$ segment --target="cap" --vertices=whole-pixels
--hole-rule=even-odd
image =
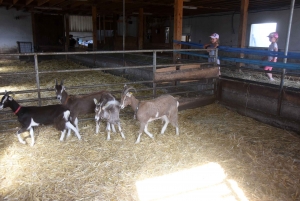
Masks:
[[[273,37],[277,39],[279,36],[277,32],[272,32],[266,37]]]
[[[213,33],[210,37],[212,38],[219,39],[219,34],[215,33]]]

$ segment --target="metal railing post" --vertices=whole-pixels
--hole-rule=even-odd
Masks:
[[[157,62],[156,58],[157,54],[156,56],[156,51],[153,51],[153,97],[156,97],[156,85],[155,81],[156,67],[157,63],[155,62]]]
[[[293,15],[295,0],[291,0],[290,15],[289,20],[289,24],[287,33],[287,37],[285,49],[284,55],[287,56],[289,45],[290,35],[291,31],[291,27],[292,23]],[[277,115],[280,116],[281,112],[282,102],[283,94],[284,78],[286,73],[286,69],[282,69],[281,80],[279,93],[278,102],[277,111]],[[287,58],[284,58],[283,62],[286,63],[287,63]]]
[[[41,106],[41,98],[40,89],[39,74],[38,65],[38,61],[37,54],[34,55],[35,65],[36,79],[37,88],[38,92],[39,106]]]

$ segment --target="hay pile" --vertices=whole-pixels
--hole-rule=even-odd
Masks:
[[[106,141],[105,124],[102,125],[100,134],[96,135],[94,121],[78,122],[83,141],[80,141],[73,135],[63,143],[59,142],[60,133],[51,127],[41,127],[35,129],[36,139],[36,144],[32,147],[20,144],[12,132],[4,132],[0,137],[0,199],[11,200],[133,200],[139,200],[136,182],[155,177],[205,165],[212,162],[220,165],[224,170],[226,177],[221,183],[230,190],[218,200],[242,200],[234,189],[229,184],[229,180],[234,180],[242,190],[248,200],[300,200],[300,138],[292,133],[263,124],[252,119],[239,115],[216,104],[191,110],[187,110],[179,112],[179,119],[180,135],[176,137],[174,128],[169,125],[164,135],[159,135],[162,125],[161,121],[156,121],[149,124],[148,130],[154,134],[153,140],[143,133],[140,144],[134,145],[139,125],[133,118],[133,113],[122,112],[121,122],[126,139],[122,140],[120,134],[113,134],[110,141]],[[204,199],[197,198],[193,200],[215,200],[212,194],[208,194]],[[53,86],[53,78],[49,79],[49,87]],[[19,87],[12,82],[7,87]],[[27,143],[31,142],[31,138],[26,138]],[[69,76],[68,80],[77,79]],[[81,80],[81,83],[88,83]],[[30,135],[26,133],[24,137]]]

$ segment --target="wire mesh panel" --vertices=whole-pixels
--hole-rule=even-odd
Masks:
[[[32,49],[32,42],[19,42],[18,40],[17,44],[18,42],[18,47],[19,53],[29,53],[33,52]]]

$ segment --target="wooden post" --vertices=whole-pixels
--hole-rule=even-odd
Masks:
[[[33,41],[33,51],[31,52],[35,52],[36,49],[38,44],[37,45],[36,30],[35,15],[33,12],[31,13],[32,27]]]
[[[143,26],[144,19],[143,16],[143,8],[139,8],[139,27],[138,31],[139,29],[138,36],[138,49],[141,50],[143,49],[143,29],[144,31]]]
[[[181,41],[182,33],[182,26],[183,8],[183,0],[175,0],[174,9],[174,35],[173,39],[179,41]],[[176,59],[181,57],[180,54],[176,53],[173,53],[173,61],[174,63],[178,60]],[[179,44],[173,43],[173,48],[174,50],[179,49],[181,49],[181,44]]]
[[[247,22],[248,16],[248,12],[249,0],[241,0],[241,6],[240,19],[239,28],[238,43],[238,47],[241,48],[245,48],[246,40]],[[237,63],[237,68],[240,68],[242,63]],[[240,54],[240,58],[244,58],[244,54]]]
[[[93,32],[93,50],[96,51],[97,49],[97,8],[96,6],[92,6],[92,16]]]
[[[106,32],[105,34],[106,30],[105,22],[106,24],[105,15],[103,15],[103,38],[104,36],[103,41],[104,45],[105,44]]]
[[[118,22],[117,24],[118,18],[119,17],[115,14],[113,14],[113,32],[114,36],[113,34],[114,40],[115,42],[117,35],[117,28]]]
[[[65,16],[65,30],[66,34],[65,39],[65,51],[68,52],[69,46],[69,16],[67,13]]]
[[[101,15],[99,15],[99,42],[101,45]]]

